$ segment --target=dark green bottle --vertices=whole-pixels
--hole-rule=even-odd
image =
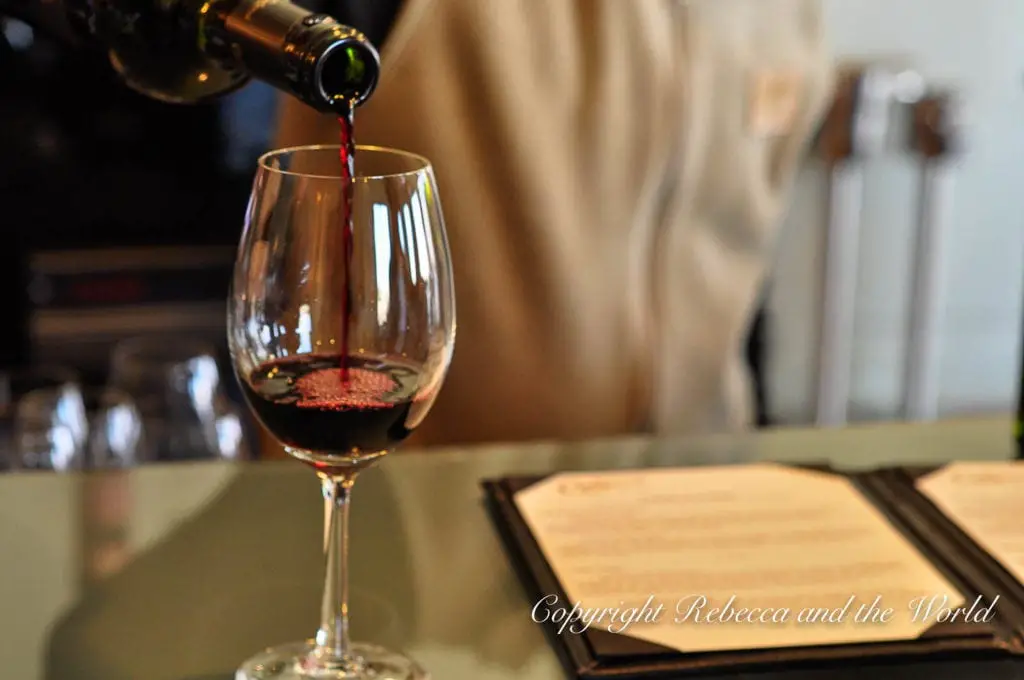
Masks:
[[[377,51],[361,33],[322,14],[314,14],[286,0],[0,0],[0,14],[20,19],[44,32],[77,44],[92,43],[107,51],[112,65],[128,86],[154,99],[175,103],[193,103],[212,99],[243,86],[251,77],[262,80],[325,112],[337,112],[350,105],[358,105],[369,97],[376,85],[380,66]]]

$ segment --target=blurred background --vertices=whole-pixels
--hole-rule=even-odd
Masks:
[[[1024,74],[1024,4],[1013,0],[859,0],[829,0],[825,5],[838,60],[920,77],[924,87],[953,97],[941,114],[956,124],[954,149],[930,161],[914,151],[913,108],[885,124],[885,142],[860,163],[855,176],[842,175],[817,155],[805,164],[780,242],[764,310],[751,335],[750,354],[761,397],[760,424],[792,425],[910,418],[905,401],[908,366],[924,341],[937,358],[924,387],[924,418],[1012,410],[1019,390],[1024,298]],[[277,98],[271,89],[257,82],[213,105],[184,108],[151,101],[121,86],[102,55],[68,51],[37,36],[26,25],[7,20],[0,45],[0,188],[5,246],[0,252],[0,295],[5,319],[0,341],[2,367],[66,366],[80,373],[88,389],[109,385],[116,349],[127,338],[182,336],[209,348],[219,364],[218,393],[237,403],[236,383],[224,361],[224,300],[256,158],[270,146]],[[830,329],[852,328],[848,341],[828,350],[849,358],[849,374],[825,379],[819,350]],[[946,233],[937,258],[923,258],[921,205],[933,206],[931,222]],[[822,382],[836,386],[845,407],[838,417],[822,417]],[[914,335],[920,308],[930,306],[941,311],[925,339]],[[931,284],[915,291],[915,278],[932,266]],[[836,300],[852,301],[846,314]],[[213,437],[232,437],[221,427]]]
[[[1019,364],[1024,293],[1024,161],[1024,35],[1015,29],[1024,18],[1024,4],[1010,0],[981,0],[969,4],[951,0],[922,3],[915,0],[828,0],[825,4],[831,33],[839,58],[896,60],[914,69],[936,87],[955,89],[963,100],[962,150],[954,160],[946,231],[945,256],[940,267],[942,322],[939,332],[938,411],[942,416],[1012,410],[1020,385]],[[865,162],[863,205],[857,267],[849,415],[855,420],[900,418],[907,358],[915,349],[908,345],[921,177],[920,159],[898,148]],[[774,336],[767,365],[771,415],[779,421],[795,423],[811,421],[815,412],[816,365],[812,360],[821,327],[822,259],[825,218],[822,211],[826,174],[813,164],[805,169],[782,239],[770,297]]]

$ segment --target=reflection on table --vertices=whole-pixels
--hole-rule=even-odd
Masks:
[[[28,680],[186,680],[230,678],[236,664],[262,647],[312,633],[317,619],[322,573],[322,508],[312,473],[295,462],[232,465],[225,463],[174,464],[88,475],[22,474],[0,477],[0,542],[9,558],[0,562],[0,665],[6,677]],[[899,463],[935,463],[956,459],[1006,459],[1013,454],[1008,419],[951,422],[932,426],[883,425],[843,430],[782,430],[754,435],[683,440],[624,439],[564,445],[556,443],[413,452],[397,455],[359,481],[353,513],[353,610],[355,634],[408,651],[440,678],[561,678],[564,674],[538,627],[530,621],[528,605],[480,503],[479,479],[511,473],[729,463],[757,460],[824,462],[852,468]]]

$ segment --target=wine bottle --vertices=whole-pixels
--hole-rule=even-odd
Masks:
[[[286,0],[0,0],[0,14],[21,20],[40,31],[77,45],[94,43],[106,51],[112,65],[129,87],[154,99],[175,103],[193,103],[209,100],[239,88],[253,77],[271,84],[323,112],[335,112],[365,102],[376,85],[380,65],[377,51],[361,32],[341,24],[326,14],[311,13]]]

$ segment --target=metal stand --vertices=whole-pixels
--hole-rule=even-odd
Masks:
[[[864,182],[864,160],[885,152],[894,103],[914,101],[920,97],[921,81],[915,72],[878,66],[847,70],[841,77],[833,106],[824,124],[819,142],[819,149],[830,170],[829,214],[824,257],[824,285],[820,341],[816,423],[820,427],[840,426],[846,423],[850,394],[856,295]]]
[[[905,367],[904,417],[909,420],[928,421],[938,419],[939,409],[941,344],[940,340],[944,315],[944,284],[945,256],[952,212],[953,185],[955,177],[953,158],[957,124],[955,113],[959,110],[952,92],[930,94],[915,105],[912,123],[912,147],[922,160],[921,184],[909,334]]]
[[[819,349],[819,363],[817,417],[817,426],[839,426],[846,423],[851,379],[858,260],[864,184],[864,169],[860,162],[849,160],[835,166],[830,172],[828,232],[826,238],[824,263],[825,271],[822,305],[822,321]]]

